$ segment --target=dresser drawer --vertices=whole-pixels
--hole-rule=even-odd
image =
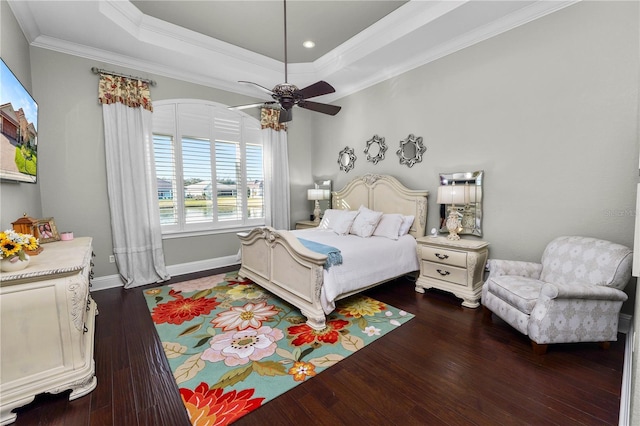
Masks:
[[[466,269],[467,253],[465,252],[452,250],[436,247],[426,246],[422,246],[421,251],[421,257],[423,260],[436,262],[448,265],[458,266]]]
[[[423,261],[423,275],[431,278],[465,286],[467,285],[467,269],[431,262]]]

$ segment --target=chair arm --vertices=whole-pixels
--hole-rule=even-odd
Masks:
[[[624,302],[628,298],[627,294],[620,290],[613,288],[604,286],[571,284],[563,285],[549,283],[545,283],[542,288],[541,294],[549,299],[581,299],[602,300],[619,301]]]
[[[542,269],[542,265],[538,263],[521,261],[490,259],[487,264],[490,272],[489,278],[496,276],[509,275],[526,277],[535,279],[539,279]]]

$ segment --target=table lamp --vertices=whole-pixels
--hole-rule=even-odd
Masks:
[[[450,234],[446,237],[450,240],[460,240],[458,233],[461,229],[460,220],[460,215],[456,208],[456,204],[461,205],[465,205],[469,203],[469,191],[465,190],[465,186],[458,186],[452,185],[443,185],[438,187],[437,202],[439,204],[449,205],[449,214],[446,220],[445,224]]]
[[[321,189],[307,189],[307,199],[314,202],[314,222],[319,224],[320,220],[320,214],[321,214],[319,201],[325,199],[325,190]]]

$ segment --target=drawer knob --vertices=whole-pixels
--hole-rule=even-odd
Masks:
[[[445,270],[446,271],[440,270],[442,269],[437,269],[437,272],[442,276],[446,276],[450,274],[450,272]]]
[[[449,257],[449,256],[445,254],[444,255],[439,253],[435,253],[435,256],[440,259],[442,260],[450,258]]]

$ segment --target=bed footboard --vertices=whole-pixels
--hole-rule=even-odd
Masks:
[[[325,328],[325,315],[320,302],[320,296],[323,280],[323,266],[328,256],[314,252],[304,247],[292,233],[267,227],[258,227],[246,233],[237,233],[241,243],[242,264],[238,274],[253,281],[270,292],[298,307],[307,319],[307,324],[314,329],[321,330]]]

